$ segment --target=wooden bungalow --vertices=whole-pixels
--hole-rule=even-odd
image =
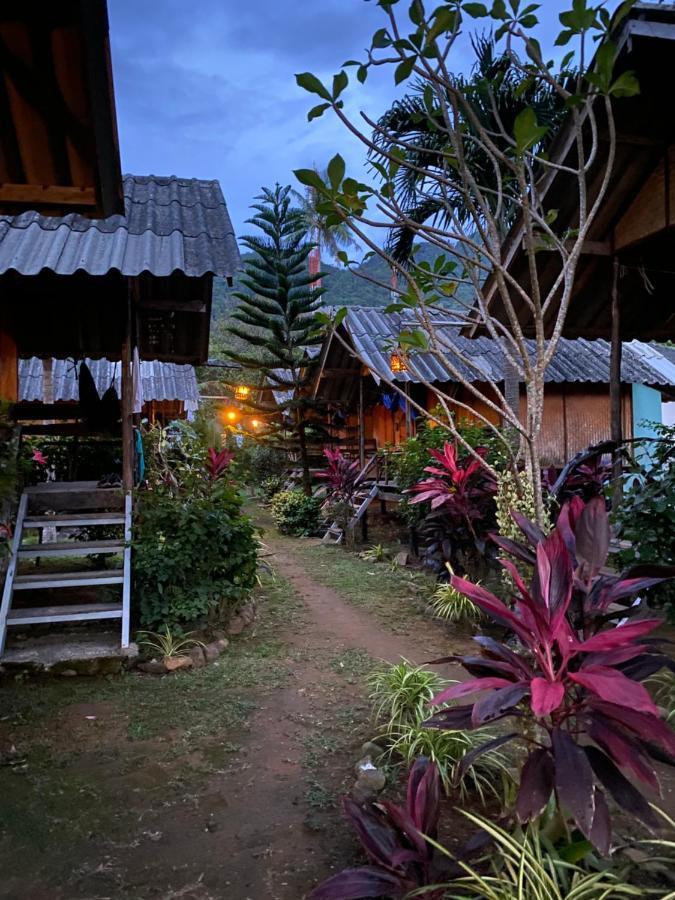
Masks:
[[[121,409],[123,491],[117,495],[94,484],[42,484],[23,493],[17,515],[13,548],[0,610],[0,654],[8,625],[105,619],[121,619],[121,647],[129,645],[130,569],[131,488],[134,480],[134,401],[132,361],[150,360],[195,365],[207,360],[213,276],[232,277],[239,264],[239,249],[218,181],[128,175],[124,179],[125,214],[96,220],[74,213],[58,219],[31,212],[0,216],[0,307],[14,353],[5,351],[1,358],[5,399],[18,400],[18,357],[93,359],[105,358],[119,365]],[[123,567],[84,573],[61,571],[58,576],[17,575],[17,563],[38,553],[23,542],[23,530],[53,527],[55,512],[64,528],[87,524],[120,524],[124,529],[124,540],[52,543],[49,555],[78,556],[123,553]],[[49,605],[17,606],[18,591],[55,591],[61,597],[83,584],[92,587],[123,586],[121,602],[56,603],[50,596]],[[15,389],[8,397],[7,385]]]
[[[502,423],[488,405],[480,405],[464,386],[456,382],[445,365],[429,353],[414,353],[402,371],[392,359],[391,346],[397,343],[400,332],[411,325],[402,314],[387,314],[378,309],[351,307],[338,332],[350,349],[346,349],[337,337],[327,338],[314,391],[332,407],[331,419],[335,440],[344,444],[364,461],[377,449],[398,444],[415,432],[415,410],[387,381],[396,382],[413,401],[428,411],[435,403],[434,394],[424,384],[434,384],[498,426]],[[571,456],[590,445],[610,438],[609,368],[611,347],[606,340],[562,340],[548,370],[543,433],[545,464],[561,467]],[[643,420],[661,420],[661,397],[675,397],[675,364],[654,345],[635,341],[625,344],[622,371],[622,411],[625,434],[640,436]],[[437,313],[437,326],[447,344],[457,347],[459,353],[470,357],[486,378],[454,357],[451,362],[484,392],[492,384],[504,382],[504,362],[499,348],[491,339],[463,337],[449,314]],[[457,405],[457,418],[479,419]],[[524,413],[525,397],[521,390],[520,404]]]

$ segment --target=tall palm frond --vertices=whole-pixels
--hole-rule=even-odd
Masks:
[[[395,181],[398,201],[407,216],[417,223],[430,222],[446,227],[453,213],[463,225],[471,220],[465,184],[460,174],[447,163],[447,154],[451,148],[444,130],[433,127],[424,98],[425,81],[413,83],[412,93],[397,101],[379,120],[373,140],[383,152],[389,152],[402,140],[411,145],[406,151],[406,164],[400,166]],[[524,90],[512,59],[506,54],[497,54],[492,36],[483,36],[473,40],[476,62],[469,76],[456,76],[454,84],[483,126],[490,131],[499,149],[507,149],[506,140],[499,133],[512,134],[516,116],[527,107],[534,109],[538,122],[550,127],[540,149],[551,139],[564,112],[560,97],[550,88],[534,83]],[[493,161],[477,143],[471,140],[472,125],[465,115],[461,124],[466,133],[463,144],[467,165],[488,198],[497,195],[498,180]],[[390,233],[387,250],[402,264],[410,259],[414,236],[410,228],[400,226]],[[515,217],[517,206],[507,198],[502,204],[499,224],[505,234]],[[451,184],[442,197],[435,174],[441,174]],[[385,158],[377,152],[373,152],[370,159],[381,161]],[[508,187],[509,173],[501,171],[501,177]]]
[[[320,199],[315,189],[308,185],[304,193],[296,190],[291,191],[305,225],[309,239],[318,246],[320,252],[324,250],[331,258],[335,259],[339,251],[357,247],[357,243],[351,236],[348,226],[343,223],[327,224],[325,215],[319,210]],[[327,171],[313,168],[325,184],[329,181]]]

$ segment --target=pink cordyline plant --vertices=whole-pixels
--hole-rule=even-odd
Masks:
[[[221,477],[229,467],[233,460],[235,455],[232,451],[225,449],[218,451],[213,448],[209,448],[207,452],[206,465],[210,480],[214,481]]]
[[[328,489],[329,499],[333,501],[351,503],[356,489],[356,481],[359,474],[359,464],[357,460],[351,461],[338,449],[333,450],[326,446],[323,451],[328,464],[327,469],[317,472],[316,477],[325,481]]]
[[[502,560],[517,589],[511,606],[482,587],[454,575],[451,583],[497,623],[512,632],[519,645],[516,650],[488,636],[476,637],[482,655],[449,658],[460,663],[474,678],[441,691],[433,700],[434,707],[470,695],[480,695],[470,703],[442,708],[427,721],[425,726],[444,729],[473,729],[512,716],[519,727],[471,751],[462,761],[461,774],[483,753],[516,739],[524,740],[529,751],[521,772],[516,814],[522,823],[540,816],[554,791],[561,810],[568,814],[585,837],[602,853],[610,852],[611,818],[605,794],[652,829],[658,825],[654,813],[640,791],[623,775],[622,769],[654,791],[660,789],[653,762],[675,763],[675,734],[663,719],[642,681],[664,666],[674,666],[649,636],[662,622],[655,618],[625,621],[626,609],[614,607],[675,573],[669,569],[643,566],[620,575],[603,575],[609,546],[609,526],[604,501],[598,497],[585,504],[578,497],[564,506],[555,529],[547,537],[534,524],[514,513],[527,543],[495,538],[500,547],[533,567],[532,582],[527,586],[513,561]]]

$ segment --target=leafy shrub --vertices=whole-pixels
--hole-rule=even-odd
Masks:
[[[260,488],[260,492],[264,501],[268,502],[278,493],[283,489],[286,481],[286,477],[282,475],[272,475],[259,482]]]
[[[452,585],[472,599],[492,620],[512,631],[520,645],[520,652],[487,636],[476,637],[483,654],[459,659],[473,678],[444,690],[432,700],[434,706],[471,694],[481,693],[477,701],[436,711],[425,725],[442,729],[475,729],[501,718],[515,717],[516,730],[484,744],[472,757],[514,739],[524,739],[528,752],[521,774],[515,813],[522,823],[539,817],[554,792],[559,808],[567,811],[582,834],[602,853],[608,853],[611,841],[611,818],[604,791],[635,818],[652,828],[658,824],[648,802],[619,769],[626,768],[640,781],[657,790],[658,782],[652,761],[675,756],[675,734],[664,721],[642,682],[669,663],[654,642],[644,643],[644,638],[660,624],[659,620],[643,620],[616,625],[613,620],[626,614],[609,609],[662,580],[664,572],[644,567],[618,575],[602,575],[608,551],[610,531],[604,501],[597,496],[586,505],[578,496],[563,507],[554,530],[547,536],[516,512],[527,545],[499,537],[498,545],[535,570],[528,589],[512,561],[503,562],[518,587],[513,609],[483,588],[453,575]]]
[[[315,498],[306,496],[301,490],[292,490],[278,492],[271,500],[271,513],[275,524],[281,533],[296,536],[305,536],[313,534],[319,530],[321,502]]]
[[[438,773],[435,766],[426,759],[418,759],[409,774],[405,806],[398,806],[386,800],[361,806],[349,798],[344,798],[343,807],[345,815],[355,831],[370,862],[368,866],[345,870],[329,878],[312,893],[312,900],[352,900],[369,897],[400,898],[419,888],[436,885],[448,877],[452,868],[426,837],[434,841],[437,835],[440,805]],[[445,887],[424,891],[426,900],[441,900],[445,895]]]
[[[623,566],[657,562],[675,566],[675,426],[658,426],[659,440],[648,444],[632,472],[628,475],[620,508],[613,515],[617,536],[631,543],[631,548],[622,551],[618,557]],[[650,595],[650,603],[667,607],[669,618],[675,620],[675,581],[659,585]]]
[[[425,468],[429,465],[430,450],[442,450],[449,437],[449,430],[443,427],[434,426],[426,421],[418,425],[416,436],[408,439],[395,449],[382,451],[387,460],[390,473],[401,489],[405,491],[424,479]],[[484,428],[467,420],[460,420],[457,425],[460,435],[474,448],[482,447],[486,449],[488,462],[494,462],[500,457],[496,438]],[[426,510],[411,503],[405,494],[399,509],[409,525],[418,525],[424,518]]]
[[[387,548],[381,544],[375,544],[359,554],[360,558],[366,561],[377,562],[384,562],[390,560],[390,554]]]
[[[281,450],[263,443],[253,443],[248,452],[248,465],[247,478],[252,485],[257,485],[267,478],[277,477],[285,481],[283,477],[288,472],[288,455]]]
[[[147,628],[169,627],[170,632],[210,620],[221,621],[243,601],[256,582],[257,549],[254,526],[249,518],[242,514],[242,499],[231,485],[220,483],[209,494],[176,497],[170,490],[159,488],[139,494],[136,506],[133,556],[135,595],[142,625]]]

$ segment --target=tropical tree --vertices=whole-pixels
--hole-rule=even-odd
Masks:
[[[344,222],[363,245],[384,259],[397,275],[396,300],[388,309],[405,313],[398,348],[410,364],[420,351],[437,358],[473,398],[466,404],[419,375],[443,412],[437,417],[413,401],[416,410],[448,428],[457,442],[474,455],[455,426],[453,412],[469,411],[500,437],[494,418],[505,424],[504,450],[511,454],[508,433],[515,433],[533,492],[537,520],[542,526],[546,516],[541,475],[541,443],[545,373],[561,336],[584,243],[608,190],[615,154],[614,103],[640,90],[634,75],[626,70],[614,77],[618,48],[611,36],[633,2],[623,2],[612,18],[603,3],[574,0],[560,14],[559,46],[572,47],[556,68],[537,38],[539,4],[515,0],[480,3],[379,0],[384,22],[372,37],[365,59],[348,61],[328,85],[309,72],[296,76],[299,85],[320,99],[308,115],[311,120],[331,111],[370,153],[373,177],[368,184],[349,175],[339,153],[329,163],[325,180],[312,168],[295,172],[300,182],[317,190],[328,224]],[[419,117],[420,133],[439,132],[441,148],[428,157],[417,135],[366,114],[351,116],[343,100],[353,71],[362,84],[374,68],[391,69],[396,84],[413,83],[422,102],[413,116]],[[456,321],[490,336],[526,391],[527,405],[524,417],[504,383],[488,380],[482,361],[458,350],[444,330],[436,327],[435,306],[452,296]],[[469,80],[452,72],[464,66],[467,28],[488,16],[496,26],[495,43],[510,64],[501,77]],[[410,255],[403,266],[377,236],[377,230],[405,229],[440,252],[433,266]],[[576,200],[571,223],[556,225],[558,214],[546,192],[555,177]],[[414,216],[397,188],[405,178],[413,182],[415,208],[424,203],[439,204],[443,214]],[[561,128],[540,112],[538,99],[550,91],[565,113]],[[513,249],[523,247],[528,271],[526,284],[515,278],[509,267]],[[498,93],[503,92],[524,103],[511,117],[501,118]],[[552,264],[559,273],[550,288],[539,276]],[[388,371],[376,372],[393,390],[404,391]],[[456,292],[459,285],[468,285],[471,297],[461,301]],[[340,251],[340,260],[359,274],[357,263]],[[503,232],[513,222],[507,241]]]
[[[358,246],[345,222],[336,222],[328,223],[326,215],[320,210],[321,202],[321,196],[313,186],[309,185],[301,192],[294,189],[292,193],[305,222],[308,238],[315,246],[316,257],[319,269],[324,251],[333,259],[337,259],[338,253],[342,250],[352,249]],[[327,178],[326,170],[321,171],[314,167],[317,176],[323,180]]]
[[[446,226],[450,223],[443,193],[435,182],[428,183],[423,174],[430,168],[437,169],[445,154],[453,153],[445,130],[438,128],[426,114],[424,79],[413,81],[410,93],[395,102],[379,120],[372,134],[378,150],[369,150],[369,157],[380,163],[386,163],[388,153],[396,148],[395,140],[403,144],[407,165],[400,168],[395,177],[397,201],[405,211],[406,217],[417,223],[429,222]],[[523,86],[516,64],[509,53],[496,47],[494,37],[482,35],[472,38],[471,44],[476,58],[469,77],[458,76],[457,80],[474,114],[486,128],[494,129],[495,122],[499,121],[508,135],[512,133],[517,116],[526,108],[533,108],[538,121],[549,127],[541,142],[542,150],[549,144],[564,112],[564,102],[548,83],[532,82]],[[486,189],[488,203],[498,198],[499,178],[508,177],[509,173],[496,170],[481,145],[477,142],[467,144],[466,150],[471,166]],[[387,249],[397,261],[404,264],[412,257],[415,232],[403,223],[388,234]],[[470,225],[471,215],[457,170],[451,168],[446,172],[454,212],[463,223]],[[504,237],[517,215],[517,206],[507,197],[498,209],[493,201],[491,209]],[[462,128],[474,131],[470,116],[461,115]],[[504,146],[503,135],[496,132],[493,139]]]
[[[323,289],[317,286],[321,273],[309,273],[307,263],[313,245],[306,240],[306,228],[302,212],[291,203],[291,188],[276,185],[274,189],[264,188],[252,207],[257,212],[249,221],[263,234],[243,237],[242,242],[251,255],[240,281],[243,290],[232,293],[239,303],[231,317],[239,324],[228,325],[227,330],[242,341],[245,350],[228,350],[228,356],[248,370],[257,373],[262,384],[275,394],[275,402],[247,401],[253,408],[282,417],[282,427],[267,428],[262,435],[284,445],[284,449],[297,450],[302,468],[304,493],[311,494],[311,480],[308,455],[308,436],[314,424],[317,405],[307,393],[317,359],[310,349],[322,342],[323,337],[314,317],[320,306]]]

